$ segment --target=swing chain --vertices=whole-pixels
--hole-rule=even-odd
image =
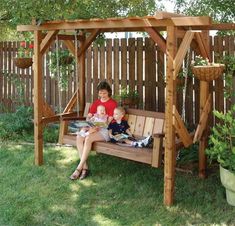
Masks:
[[[176,161],[180,160],[180,150],[179,150],[176,157]]]
[[[61,88],[60,90],[61,80],[61,78],[62,80],[60,71],[59,58],[59,39],[57,34],[56,37],[56,68],[57,72],[58,88],[58,94],[59,110],[60,114],[62,110],[62,105],[61,101],[62,103]]]
[[[189,68],[190,52],[190,48],[188,48],[187,53],[187,55],[185,67],[183,70],[183,74],[185,79],[184,84],[183,97],[182,112],[182,117],[185,121],[185,104],[186,100],[187,88],[187,84],[188,76]]]
[[[75,40],[74,39],[75,53],[75,61],[74,74],[76,83],[75,87],[76,85],[76,89],[75,92],[77,91],[79,94],[78,89],[78,82],[79,84],[78,75],[78,56],[77,58],[78,50],[78,38],[79,30],[75,30],[74,36]],[[77,108],[77,112],[79,112],[79,102],[78,93],[77,95],[77,104],[76,102]]]

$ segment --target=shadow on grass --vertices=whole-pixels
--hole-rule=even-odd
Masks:
[[[197,176],[177,173],[175,191],[175,205],[171,207],[164,207],[163,202],[163,169],[155,169],[145,165],[109,156],[90,154],[89,163],[92,175],[84,181],[70,181],[68,178],[78,163],[77,152],[74,148],[56,147],[44,147],[44,165],[40,167],[34,166],[34,153],[33,146],[25,146],[14,144],[0,145],[0,159],[1,163],[0,170],[1,175],[0,216],[0,225],[91,225],[168,225],[223,224],[234,225],[235,209],[227,204],[224,195],[224,191],[220,183],[217,171],[205,180],[199,180]]]

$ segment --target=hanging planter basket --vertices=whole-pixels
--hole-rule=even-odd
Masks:
[[[73,56],[61,56],[59,60],[59,65],[69,65],[73,63],[73,58],[74,60]]]
[[[14,58],[15,65],[19,68],[23,69],[30,68],[28,67],[32,66],[33,62],[32,58]]]
[[[184,86],[185,80],[185,78],[179,77],[181,78],[177,77],[176,82],[177,86]]]
[[[221,76],[224,70],[225,66],[224,64],[212,64],[210,65],[196,66],[192,66],[192,71],[193,73],[199,80],[209,82],[213,80],[215,80]]]

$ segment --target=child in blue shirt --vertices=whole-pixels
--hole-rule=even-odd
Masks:
[[[136,141],[132,134],[130,130],[130,126],[129,126],[127,121],[123,119],[125,115],[125,111],[123,107],[118,107],[114,109],[114,113],[113,116],[114,120],[110,123],[108,127],[109,133],[110,141],[114,143],[125,143],[131,146],[138,147],[147,147],[151,144],[153,140],[152,136],[149,136],[146,138],[145,139]]]

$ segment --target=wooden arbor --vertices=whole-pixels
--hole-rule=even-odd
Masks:
[[[79,115],[83,112],[85,104],[85,51],[100,32],[146,31],[163,52],[167,54],[166,100],[165,113],[165,153],[164,176],[164,204],[169,205],[173,204],[175,173],[175,138],[177,134],[185,145],[190,145],[192,141],[180,117],[176,108],[176,79],[184,58],[191,42],[195,42],[198,50],[202,56],[211,59],[209,48],[209,29],[218,29],[218,26],[212,25],[210,17],[189,17],[165,12],[161,12],[153,16],[127,18],[123,19],[116,18],[66,21],[52,21],[44,23],[39,26],[35,24],[29,25],[21,25],[17,27],[17,31],[30,31],[34,32],[34,57],[33,61],[34,75],[34,129],[35,151],[35,164],[39,165],[43,164],[43,139],[42,135],[43,129],[43,125],[50,122],[57,121],[65,115],[74,115],[73,108],[77,99],[79,99]],[[79,81],[79,89],[71,99],[61,115],[54,115],[49,109],[43,98],[43,81],[42,58],[43,55],[55,38],[56,34],[61,39],[72,53],[77,57],[79,65],[78,77]],[[202,133],[200,140],[199,161],[200,169],[199,176],[205,177],[205,156],[204,152],[206,144],[206,133]],[[202,112],[209,93],[208,84],[201,81],[201,87],[200,108]],[[79,30],[78,40],[79,42],[79,49],[75,50],[74,36],[69,35],[71,31]],[[162,36],[160,31],[166,31],[167,35],[167,40]],[[179,46],[176,38],[182,38],[182,42]],[[62,30],[69,33],[67,35],[59,33]],[[219,25],[226,29],[226,25]],[[231,24],[227,29],[231,29]]]

